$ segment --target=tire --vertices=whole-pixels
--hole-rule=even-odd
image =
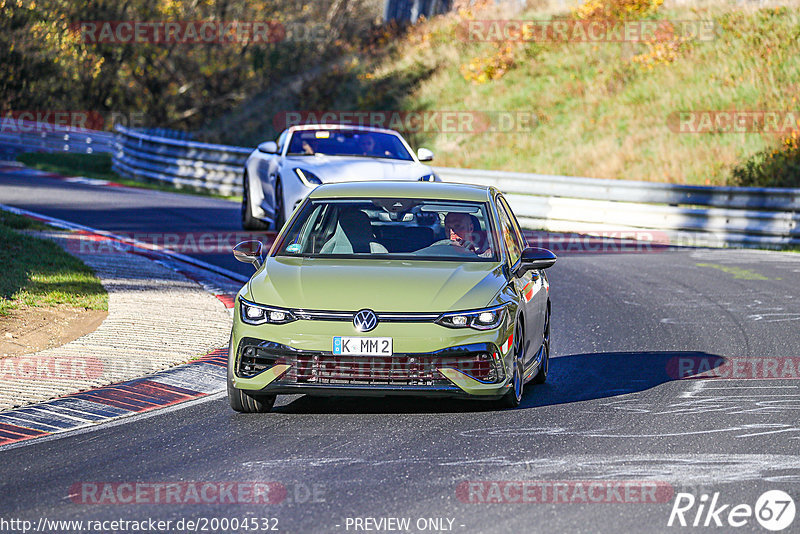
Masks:
[[[549,370],[550,348],[551,343],[550,340],[550,308],[548,304],[548,309],[546,314],[543,341],[542,345],[543,355],[543,360],[537,373],[533,379],[534,384],[542,384],[546,382]]]
[[[506,408],[516,408],[520,405],[524,390],[524,369],[525,347],[524,331],[522,325],[522,316],[517,321],[514,332],[514,372],[512,380],[513,387],[501,398],[499,402],[501,407]]]
[[[268,229],[268,224],[260,220],[253,217],[249,197],[249,181],[246,173],[244,177],[243,194],[241,213],[241,222],[244,230],[253,231],[262,231]]]
[[[274,218],[275,232],[280,232],[285,222],[284,206],[284,202],[281,183],[278,179],[275,185],[275,214]]]
[[[268,413],[272,408],[276,399],[276,395],[268,395],[254,396],[241,390],[234,388],[229,378],[227,386],[228,396],[231,408],[236,412],[245,413]]]

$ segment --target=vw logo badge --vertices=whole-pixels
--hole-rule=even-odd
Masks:
[[[367,332],[372,330],[377,326],[378,322],[377,317],[373,311],[368,309],[364,309],[357,312],[354,317],[353,320],[354,327],[361,332]]]

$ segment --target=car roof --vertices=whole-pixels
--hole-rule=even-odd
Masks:
[[[380,180],[382,181],[369,181],[334,183],[320,185],[310,193],[309,197],[313,199],[338,198],[412,198],[446,200],[456,200],[485,202],[490,200],[496,190],[494,187],[468,184],[433,182],[395,181]]]

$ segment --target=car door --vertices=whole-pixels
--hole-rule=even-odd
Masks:
[[[546,305],[546,299],[541,272],[537,270],[531,270],[521,277],[514,277],[515,289],[520,298],[520,304],[524,310],[526,338],[528,342],[525,366],[529,365],[533,360],[543,340],[544,324],[544,312]],[[507,249],[511,268],[513,268],[520,258],[522,251],[527,245],[518,223],[506,200],[502,195],[498,195],[497,201],[501,224],[501,237]]]

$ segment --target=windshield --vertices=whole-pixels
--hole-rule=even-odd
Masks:
[[[303,130],[294,132],[291,139],[287,155],[292,156],[312,156],[316,155],[343,156],[352,156],[413,161],[412,157],[398,136],[391,134],[376,132],[353,130],[321,130]]]
[[[486,203],[395,198],[366,200],[308,200],[276,249],[276,256],[319,257],[347,257],[362,258],[471,261],[498,261],[499,257]]]

